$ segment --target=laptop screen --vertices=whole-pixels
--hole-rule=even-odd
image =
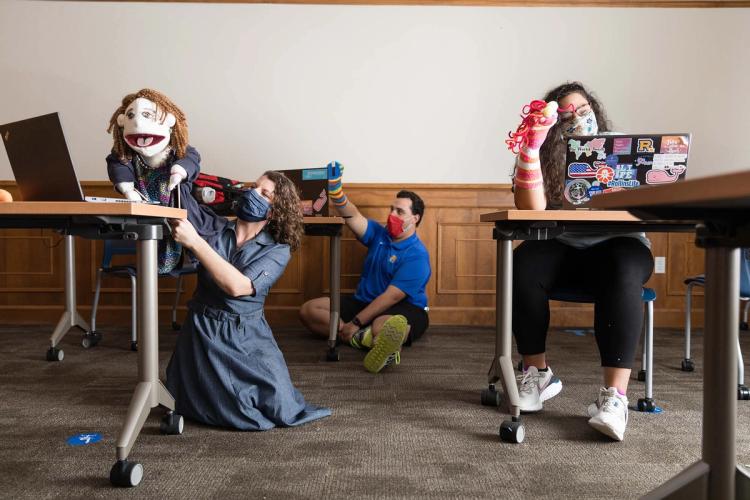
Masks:
[[[574,136],[567,139],[563,201],[563,208],[578,208],[585,207],[593,196],[609,192],[638,188],[645,185],[668,184],[685,178],[691,134],[683,133],[673,134],[655,134]]]
[[[28,201],[84,201],[83,194],[71,160],[58,114],[54,113],[11,123],[0,125],[0,131],[14,176],[23,200]]]

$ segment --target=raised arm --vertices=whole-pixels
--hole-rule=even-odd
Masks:
[[[517,209],[544,210],[547,204],[541,167],[539,153],[548,131],[557,122],[557,103],[553,101],[549,103],[542,101],[533,101],[530,105],[524,108],[524,118],[522,123],[506,142],[511,150],[517,153],[516,162],[513,175],[514,199]]]
[[[344,218],[346,224],[359,240],[363,237],[367,229],[368,223],[367,219],[362,215],[354,204],[344,195],[342,182],[343,166],[339,163],[335,161],[328,164],[328,191],[329,197],[333,205],[340,216]]]

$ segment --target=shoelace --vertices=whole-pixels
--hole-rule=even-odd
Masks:
[[[522,121],[515,132],[509,132],[509,138],[505,140],[509,150],[516,154],[519,153],[521,147],[528,142],[528,134],[531,129],[539,120],[537,113],[541,112],[548,104],[542,100],[533,100],[530,104],[523,106],[521,114]]]
[[[538,372],[535,376],[529,371],[524,373],[521,384],[520,393],[532,393],[534,386],[538,385],[538,381],[542,376],[542,374]]]
[[[619,398],[617,396],[607,393],[603,398],[603,400],[600,406],[600,410],[605,411],[619,411],[616,407],[615,401],[619,401]]]

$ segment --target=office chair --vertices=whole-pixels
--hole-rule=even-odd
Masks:
[[[137,270],[135,265],[129,265],[111,266],[112,257],[119,255],[136,255],[136,249],[135,242],[128,240],[103,240],[104,247],[101,265],[97,271],[97,280],[92,308],[91,321],[91,331],[85,333],[80,344],[86,349],[97,345],[101,339],[101,333],[96,330],[96,318],[101,288],[101,281],[104,274],[109,274],[116,276],[130,279],[131,283],[131,350],[137,351]],[[191,264],[173,270],[168,273],[159,275],[159,277],[172,277],[177,279],[175,298],[172,309],[172,326],[173,330],[179,330],[180,325],[177,321],[177,309],[182,289],[183,277],[188,274],[194,274],[198,271],[195,266]]]
[[[686,297],[685,336],[685,357],[682,361],[681,366],[682,371],[692,372],[694,369],[694,363],[691,357],[691,322],[692,300],[692,291],[695,286],[705,286],[705,275],[697,275],[686,278],[684,282],[687,286]],[[740,330],[748,330],[748,314],[750,307],[750,249],[741,249],[740,272],[740,300],[745,302],[743,310],[743,318],[739,326]],[[738,377],[738,400],[750,400],[750,389],[745,385],[744,370],[744,360],[742,354],[738,335],[737,344],[738,357],[737,361]]]

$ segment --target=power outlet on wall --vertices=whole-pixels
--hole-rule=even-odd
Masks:
[[[656,256],[655,259],[654,268],[654,272],[657,274],[661,274],[665,273],[666,267],[666,257],[664,256]]]

